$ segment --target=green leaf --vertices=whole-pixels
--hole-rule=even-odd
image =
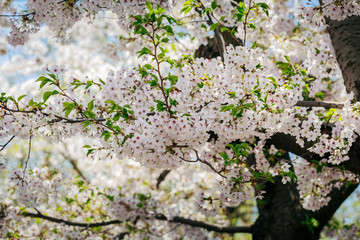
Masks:
[[[178,80],[178,76],[174,75],[170,75],[169,73],[169,76],[167,78],[170,82],[172,86],[176,84]]]
[[[229,98],[235,98],[236,94],[236,92],[229,92],[226,94],[230,95]]]
[[[147,81],[147,83],[149,83],[151,87],[155,87],[158,86],[158,82],[155,80],[150,80],[152,81]]]
[[[115,114],[113,118],[113,122],[114,120],[115,122],[119,120],[121,116],[121,113],[119,112]]]
[[[89,102],[88,105],[88,110],[92,111],[94,107],[94,100],[93,100]]]
[[[153,12],[153,6],[150,2],[146,1],[146,6],[149,12]]]
[[[220,24],[219,23],[215,23],[210,26],[210,31],[212,31],[218,28]]]
[[[104,137],[105,141],[106,141],[110,138],[111,134],[110,132],[105,130],[105,132],[104,130],[100,137]]]
[[[65,197],[65,202],[69,205],[74,202],[75,202],[75,200],[71,198]]]
[[[99,79],[100,83],[102,83],[103,85],[107,84],[100,78]]]
[[[234,108],[230,111],[232,112],[232,116],[236,117],[235,116],[237,115],[238,111],[238,109],[236,108]]]
[[[160,41],[164,43],[170,42],[169,41],[169,39],[168,38],[164,38]]]
[[[170,98],[169,101],[171,106],[172,105],[176,107],[177,105],[177,101],[173,99]]]
[[[57,78],[55,74],[49,74],[49,75],[53,80],[57,80]]]
[[[106,195],[106,198],[110,200],[110,201],[114,201],[114,196],[108,195]]]
[[[76,104],[75,103],[65,102],[63,104],[63,111],[65,112],[65,116],[68,117],[68,116],[71,112],[73,110],[76,108]]]
[[[18,101],[19,101],[28,95],[22,95],[18,97],[17,100]]]
[[[230,30],[226,27],[221,27],[220,30],[221,32],[225,32]]]
[[[245,9],[245,5],[243,1],[240,1],[238,5],[239,5],[239,8]]]
[[[144,55],[151,54],[151,50],[147,49],[149,48],[144,47],[139,51],[137,53],[139,58],[140,57]]]
[[[322,92],[318,92],[315,96],[321,99],[322,101],[324,98],[325,94]]]
[[[253,49],[255,49],[257,47],[257,43],[258,42],[254,41],[251,47]]]
[[[216,0],[214,0],[211,4],[212,9],[216,9],[217,8],[217,4]]]
[[[48,91],[43,94],[43,98],[44,104],[48,99],[48,98],[52,96],[53,95],[55,95],[59,93],[57,90],[53,90],[55,91]]]
[[[184,13],[184,15],[186,15],[192,10],[193,6],[185,6],[181,9],[180,13]]]
[[[218,152],[220,153],[218,153],[225,161],[229,160],[229,157],[227,153]]]
[[[149,33],[146,28],[140,25],[139,26],[135,26],[134,29],[134,34],[147,35]]]
[[[38,82],[38,81],[41,82],[40,85],[39,89],[40,89],[46,85],[46,84],[50,82],[53,83],[53,80],[50,79],[46,77],[42,76],[40,77],[35,81]]]
[[[89,149],[87,152],[86,156],[88,156],[94,151],[96,150],[94,149]]]
[[[257,6],[261,7],[267,16],[268,18],[269,16],[269,11],[268,13],[269,6],[265,3],[256,3]]]
[[[235,107],[233,104],[229,104],[231,105],[222,106],[220,110],[220,112],[230,111],[231,110]]]
[[[168,25],[164,26],[163,29],[169,34],[167,35],[172,35],[170,36],[174,35],[174,32],[172,27]]]
[[[111,105],[116,105],[116,102],[113,100],[109,99],[104,102],[107,103]]]
[[[157,103],[156,107],[157,111],[161,112],[166,110],[165,103],[159,100],[154,101]]]

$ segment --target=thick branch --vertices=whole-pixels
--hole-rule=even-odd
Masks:
[[[161,214],[159,214],[154,217],[158,220],[163,220],[171,222],[180,223],[194,227],[204,228],[205,229],[209,231],[212,231],[222,233],[252,233],[252,227],[243,226],[233,227],[234,226],[226,227],[220,227],[213,225],[208,224],[203,222],[189,219],[180,217],[175,217],[171,219],[169,219],[165,216]]]
[[[159,220],[182,224],[205,229],[209,231],[214,231],[220,233],[252,233],[252,227],[232,227],[234,226],[226,227],[220,227],[213,225],[208,224],[204,222],[194,220],[176,216],[170,219],[168,219],[165,215],[161,214],[157,214],[153,217],[157,220]],[[23,216],[35,218],[40,218],[52,222],[65,224],[69,226],[74,226],[88,228],[103,226],[107,226],[110,225],[123,223],[123,221],[118,220],[114,220],[106,222],[90,223],[85,223],[73,222],[65,220],[44,215],[38,211],[37,213],[23,212]]]
[[[358,186],[358,184],[353,184],[346,187],[345,186],[340,189],[341,190],[334,188],[329,195],[331,199],[327,206],[324,207],[315,212],[310,212],[307,214],[311,217],[315,218],[319,223],[319,224],[318,228],[321,229],[325,226],[335,213],[337,210],[341,205],[350,195]]]
[[[334,108],[341,109],[345,106],[344,105],[343,103],[330,102],[326,102],[310,101],[298,101],[295,105],[295,106],[304,107],[322,107],[326,109]]]
[[[166,170],[168,169],[162,171],[162,172],[157,179],[157,181],[156,188],[159,189],[159,187],[162,181],[164,181],[166,177],[171,171],[172,170]]]
[[[324,156],[322,157],[308,150],[314,143],[312,142],[305,141],[303,148],[299,146],[296,142],[296,138],[288,134],[280,133],[276,133],[278,134],[273,135],[271,139],[269,140],[268,144],[274,144],[275,147],[281,149],[291,152],[303,158],[308,160],[312,160],[316,159],[319,160],[323,158],[327,158],[329,156]],[[348,154],[350,159],[337,166],[344,166],[346,170],[350,171],[358,175],[360,174],[360,166],[359,162],[360,156],[360,152],[357,150],[360,149],[360,139],[359,137],[353,144]]]

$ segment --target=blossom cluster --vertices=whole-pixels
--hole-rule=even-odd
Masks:
[[[334,20],[341,21],[351,16],[356,15],[360,15],[360,5],[358,1],[354,0],[338,1],[330,0],[322,1],[321,6],[314,7],[313,4],[309,2],[310,6],[306,7],[302,7],[299,9],[298,16],[305,22],[309,23],[314,26],[320,29],[326,28],[326,23],[325,18],[329,18]]]
[[[27,5],[26,13],[19,12],[14,14],[23,14],[24,16],[21,20],[13,19],[12,30],[8,37],[8,41],[13,45],[23,45],[28,39],[30,34],[32,34],[38,31],[40,25],[45,24],[51,28],[56,33],[57,37],[62,38],[66,37],[67,31],[76,23],[84,17],[89,17],[89,20],[97,14],[105,9],[114,13],[120,18],[119,23],[125,30],[129,30],[133,19],[129,16],[133,16],[144,13],[146,8],[145,2],[133,1],[109,1],[111,0],[96,1],[88,0],[79,2],[77,1],[59,1],[53,0],[49,1],[33,0],[29,0],[26,5]],[[163,6],[168,6],[167,1],[160,0],[158,1],[152,1],[156,4],[159,4]]]
[[[285,1],[265,1],[270,7],[270,14],[280,12],[282,16],[265,17],[265,12],[256,10],[249,12],[252,28],[233,18],[232,1],[217,1],[218,7],[211,13],[225,24],[240,26],[235,36],[241,38],[246,34],[249,42],[258,41],[251,46],[227,46],[222,58],[205,59],[179,55],[202,43],[208,32],[197,33],[204,20],[189,22],[184,28],[190,36],[197,34],[194,42],[181,48],[167,46],[168,37],[162,42],[159,34],[150,41],[145,36],[135,37],[130,33],[127,44],[119,45],[135,55],[146,49],[149,53],[126,66],[114,67],[118,71],[109,71],[106,77],[96,80],[86,77],[69,77],[67,67],[61,64],[45,67],[46,75],[37,79],[40,85],[39,96],[10,96],[4,93],[0,97],[0,140],[21,139],[31,144],[36,139],[42,141],[41,145],[63,142],[59,153],[72,164],[79,177],[74,179],[63,173],[66,166],[61,171],[43,168],[9,170],[6,191],[0,192],[3,199],[6,218],[0,220],[0,237],[36,237],[46,232],[46,237],[77,239],[99,239],[102,233],[87,229],[32,220],[20,214],[27,211],[76,222],[103,222],[115,219],[122,223],[112,228],[105,228],[111,236],[126,232],[128,239],[173,239],[177,238],[206,239],[214,236],[209,232],[183,224],[172,223],[173,216],[186,216],[193,219],[213,218],[215,222],[225,223],[223,207],[235,207],[247,200],[262,198],[264,193],[261,183],[265,181],[280,181],[284,184],[296,183],[305,209],[316,211],[330,202],[329,192],[334,188],[342,188],[347,182],[358,183],[359,179],[355,175],[327,165],[337,165],[349,159],[347,155],[360,132],[359,103],[351,104],[348,96],[344,108],[330,111],[320,108],[296,107],[299,101],[328,94],[328,85],[339,84],[340,71],[328,37],[318,30],[303,28],[289,20],[296,10],[287,7]],[[61,37],[66,35],[68,29],[85,17],[91,18],[106,9],[118,16],[121,31],[131,31],[135,15],[144,15],[147,11],[145,2],[133,1],[28,1],[28,19],[13,20],[9,41],[14,45],[23,44],[31,33],[38,31],[42,24],[47,25]],[[310,143],[309,151],[328,158],[317,162],[283,160],[282,152],[267,142],[276,133],[292,135],[301,148]],[[356,2],[346,1],[346,8],[330,3],[322,9],[322,14],[340,20],[347,16],[358,14]],[[302,17],[309,21],[323,22],[322,15],[312,8],[305,8]],[[171,10],[182,8],[183,2],[151,1]],[[43,165],[58,165],[59,159],[46,152],[39,157],[45,159]],[[89,172],[91,185],[76,165]],[[189,38],[170,36],[180,45]],[[154,30],[150,24],[143,24],[147,32]],[[326,12],[333,5],[336,16]],[[170,175],[163,183],[160,177],[165,173]],[[156,219],[161,213],[168,221]],[[327,125],[332,125],[332,133],[325,130]],[[0,171],[6,169],[6,164],[0,163]],[[212,8],[210,0],[203,6]],[[345,234],[354,236],[354,229]],[[73,143],[73,137],[83,138]],[[30,154],[21,158],[28,161]]]
[[[257,170],[268,171],[274,176],[278,169],[271,167],[263,152],[266,140],[279,131],[295,136],[300,146],[305,141],[318,141],[311,150],[321,155],[330,153],[329,163],[339,163],[346,160],[346,155],[356,137],[345,124],[346,119],[336,122],[336,129],[331,136],[321,133],[322,122],[315,112],[293,107],[302,98],[300,89],[305,85],[303,73],[295,71],[295,76],[289,77],[280,71],[273,71],[276,67],[270,60],[266,60],[266,53],[260,50],[229,46],[224,57],[224,64],[218,59],[207,60],[199,59],[181,69],[174,69],[174,73],[178,75],[178,80],[168,98],[177,103],[172,106],[176,117],[166,111],[159,110],[159,103],[164,97],[161,90],[149,84],[155,71],[144,77],[139,76],[138,72],[124,69],[116,73],[110,72],[105,82],[101,84],[101,90],[95,85],[84,91],[85,95],[83,99],[78,97],[79,91],[76,78],[66,87],[60,87],[60,91],[67,90],[61,94],[50,92],[55,95],[49,99],[45,109],[40,112],[26,112],[30,105],[22,105],[24,112],[10,111],[18,106],[12,101],[8,101],[7,108],[3,113],[1,135],[26,137],[29,133],[57,140],[63,139],[78,133],[86,136],[99,138],[103,149],[108,149],[115,157],[133,159],[148,167],[173,169],[188,162],[199,162],[206,163],[202,166],[209,171],[225,171],[226,166],[218,157],[217,153],[226,151],[226,145],[237,140],[253,142],[258,145],[254,149]],[[221,198],[224,203],[235,201],[236,204],[250,198],[254,193],[253,189],[240,184],[239,191],[234,191],[232,186],[218,189],[223,194]],[[82,121],[64,125],[63,122],[81,119],[82,112],[93,110],[94,115],[104,119],[116,119],[112,125],[94,124],[83,126]],[[64,66],[45,67],[50,75],[57,76],[65,71]],[[239,178],[239,172],[243,174],[250,171],[237,170],[236,166],[231,166],[226,178]],[[114,111],[107,112],[102,109],[112,109],[116,106],[123,107],[124,120],[115,116],[122,112]],[[209,132],[213,132],[218,139],[209,142]],[[79,111],[69,111],[65,110],[72,104]],[[248,182],[250,176],[241,176],[241,182]],[[283,63],[283,67],[294,67],[289,63]],[[231,183],[224,182],[218,186],[226,186]],[[256,143],[254,137],[263,140]],[[284,177],[283,182],[290,181]],[[54,84],[59,80],[55,77]]]
[[[295,164],[297,179],[298,177],[297,186],[301,198],[303,198],[303,204],[304,208],[309,210],[316,211],[322,207],[326,206],[331,199],[328,195],[334,187],[339,189],[343,186],[345,182],[357,181],[355,175],[351,173],[347,172],[343,172],[339,169],[323,166],[324,163],[326,163],[326,159],[323,159],[315,166],[306,161],[301,161]]]

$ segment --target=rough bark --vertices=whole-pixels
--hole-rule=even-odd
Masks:
[[[360,16],[352,16],[342,21],[327,19],[328,28],[327,28],[331,38],[336,55],[336,57],[341,69],[347,91],[348,92],[354,92],[354,97],[358,102],[360,99],[360,35]]]
[[[296,188],[296,184],[282,184],[281,179],[279,178],[273,183],[267,183],[265,187],[265,192],[263,204],[258,204],[259,216],[252,229],[253,237],[254,240],[288,240],[319,239],[320,233],[322,229],[340,206],[358,186],[352,184],[349,188],[335,189],[330,193],[331,200],[328,205],[315,212],[308,211],[303,208],[300,202],[299,192]],[[360,86],[360,17],[354,16],[339,22],[338,21],[328,20],[329,25],[328,30],[336,53],[337,59],[342,71],[347,91],[355,93],[355,99],[359,100]],[[311,146],[311,143],[306,143],[304,148],[299,147],[295,142],[294,137],[284,134],[275,134],[269,142],[273,143],[276,147],[306,158],[307,160],[317,159],[319,160],[323,158],[308,151],[307,148]],[[219,47],[221,44],[226,46],[230,44],[229,39],[232,39],[227,36],[224,43],[217,43],[217,38],[210,39],[208,45],[202,45],[198,50],[194,56],[198,57],[211,58],[218,57],[220,53]],[[360,152],[356,150],[360,148],[360,140],[358,139],[353,145],[349,153],[350,160],[342,163],[347,169],[357,174],[360,174]],[[302,223],[307,218],[314,218],[319,222],[319,226],[311,231],[307,226]],[[330,126],[323,130],[331,131]],[[232,41],[232,45],[238,45]]]
[[[281,180],[279,177],[274,184],[269,182],[266,185],[265,189],[266,193],[263,200],[265,202],[261,205],[258,204],[259,215],[253,227],[253,240],[276,240],[285,239],[298,240],[309,239],[307,240],[317,239],[318,233],[313,235],[305,225],[300,223],[306,219],[305,213],[300,202],[299,194],[296,188],[295,184],[282,184]]]

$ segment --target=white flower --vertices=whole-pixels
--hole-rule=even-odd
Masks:
[[[289,168],[291,167],[288,163],[284,163],[281,167],[281,169],[285,172],[289,172]]]
[[[269,173],[273,176],[277,176],[278,174],[278,172],[271,169],[270,171],[269,169]]]
[[[286,183],[291,181],[290,177],[286,176],[282,178],[282,183],[285,184],[286,184]]]

